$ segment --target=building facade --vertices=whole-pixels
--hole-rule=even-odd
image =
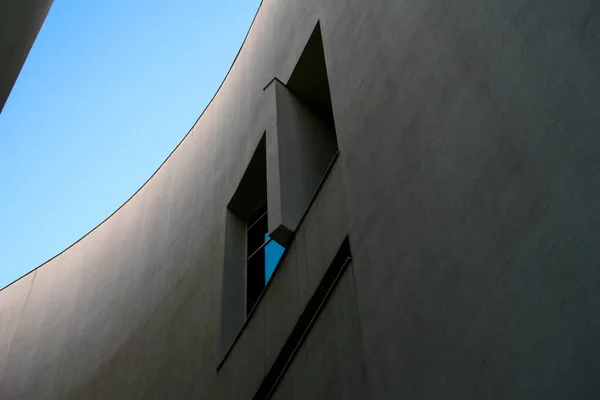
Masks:
[[[593,1],[341,0],[264,1],[226,78],[192,129],[150,180],[115,213],[71,247],[0,292],[0,399],[531,399],[594,399],[600,397],[600,245],[600,7]]]

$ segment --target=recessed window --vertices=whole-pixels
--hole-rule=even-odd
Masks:
[[[263,134],[258,143],[225,212],[225,248],[224,255],[220,346],[222,354],[226,354],[235,341],[274,273],[281,260],[286,247],[291,243],[297,229],[338,155],[338,146],[320,26],[317,22],[287,83],[274,79],[265,87],[265,100],[261,112],[266,115]]]
[[[268,222],[267,224],[268,212],[267,203],[265,202],[247,219],[247,255],[246,266],[247,288],[247,307],[246,312],[249,313],[254,306],[258,298],[271,277],[284,251],[284,247],[272,239],[268,233]]]

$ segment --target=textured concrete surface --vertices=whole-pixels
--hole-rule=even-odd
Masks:
[[[0,114],[2,110],[37,35],[45,19],[53,0],[3,0],[0,4]]]
[[[311,293],[344,237],[349,234],[353,262],[284,378],[275,398],[343,397],[394,399],[483,398],[594,399],[600,397],[600,333],[599,310],[600,164],[600,7],[596,1],[499,1],[385,0],[296,1],[265,0],[234,65],[215,97],[186,138],[148,183],[113,216],[61,255],[0,292],[0,399],[45,399],[252,398]],[[288,251],[261,300],[219,371],[222,291],[226,236],[226,209],[265,130],[264,88],[275,76],[291,88],[305,79],[289,80],[319,20],[340,157],[294,237]]]
[[[341,279],[326,307],[300,349],[290,368],[282,380],[273,397],[274,400],[333,399],[370,399],[366,383],[366,373],[361,345],[361,330],[356,305],[356,296],[351,267]]]

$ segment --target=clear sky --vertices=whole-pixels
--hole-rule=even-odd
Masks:
[[[0,289],[63,250],[88,232],[124,203],[154,172],[190,129],[220,85],[237,53],[261,0],[161,0],[106,0],[99,2],[75,0],[55,0],[0,117]]]

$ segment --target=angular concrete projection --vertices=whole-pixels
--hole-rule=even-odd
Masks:
[[[283,245],[289,243],[328,167],[334,160],[338,149],[329,84],[321,31],[321,23],[317,22],[306,42],[286,85],[274,78],[265,89],[266,104],[271,106],[271,113],[267,123],[267,165],[269,205],[269,224],[270,236]]]
[[[266,89],[267,94],[275,103],[275,122],[266,130],[267,148],[267,186],[269,210],[269,229],[271,237],[283,245],[289,243],[319,184],[337,151],[335,136],[324,122],[318,117],[289,90],[277,80],[273,80]]]

